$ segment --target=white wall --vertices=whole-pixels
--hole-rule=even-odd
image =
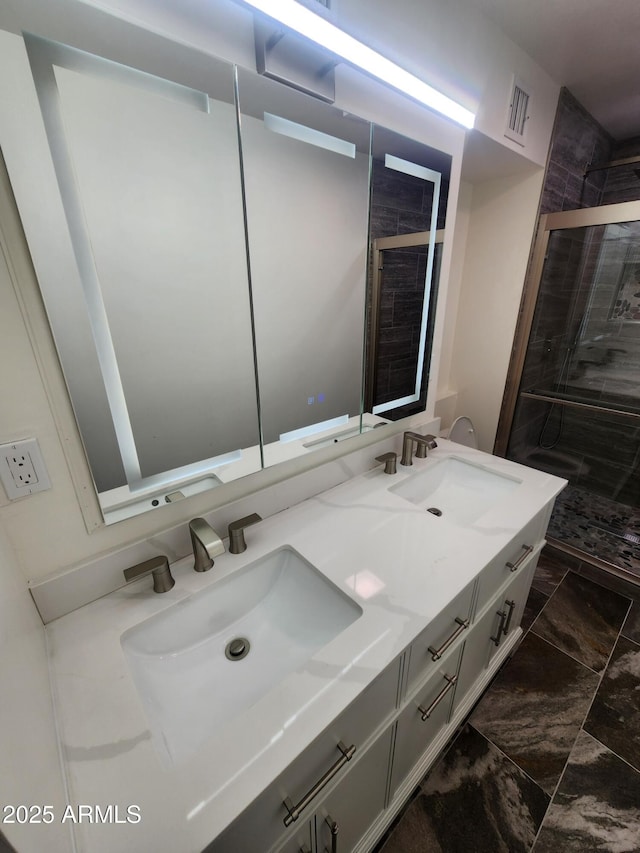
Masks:
[[[493,448],[514,334],[544,174],[541,168],[531,172],[481,183],[460,195],[468,228],[449,374],[442,377],[442,386],[457,390],[456,415],[464,414],[472,417],[481,449],[491,453]]]
[[[0,826],[2,832],[19,853],[66,853],[71,850],[69,826],[60,823],[66,801],[55,731],[46,653],[44,629],[16,563],[15,557],[4,535],[0,530],[0,681],[2,697],[0,704],[0,808],[9,805],[50,805],[56,820],[49,824],[6,823],[7,812],[3,810]]]

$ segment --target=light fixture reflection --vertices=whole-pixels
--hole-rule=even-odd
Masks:
[[[473,128],[475,118],[473,113],[351,36],[294,0],[242,0],[248,5],[294,30],[308,39],[376,78],[462,125],[466,128]]]
[[[362,599],[367,600],[375,596],[385,588],[386,584],[376,575],[368,570],[363,570],[349,577],[345,580],[345,584],[355,592]]]

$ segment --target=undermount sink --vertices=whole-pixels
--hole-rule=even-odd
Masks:
[[[453,457],[448,457],[434,462],[431,466],[412,476],[397,486],[391,487],[390,491],[437,516],[462,524],[472,523],[489,509],[498,501],[508,495],[520,485],[521,481]]]
[[[120,642],[143,704],[158,748],[173,761],[179,761],[194,753],[209,735],[221,729],[229,719],[251,706],[289,674],[293,673],[362,614],[362,609],[292,548],[284,546],[123,633]]]

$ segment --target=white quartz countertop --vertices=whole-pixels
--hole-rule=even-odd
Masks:
[[[555,498],[565,483],[559,478],[440,439],[438,449],[390,477],[379,467],[266,519],[247,530],[248,549],[241,555],[223,554],[209,573],[194,573],[191,558],[172,564],[175,588],[161,595],[153,594],[149,577],[128,585],[47,625],[57,717],[71,805],[117,806],[118,822],[80,823],[74,828],[81,853],[175,851],[199,853],[352,701],[542,508]],[[285,678],[252,706],[211,732],[195,753],[176,761],[165,755],[150,725],[119,641],[124,631],[285,545],[291,546],[359,605],[363,614],[293,674]],[[471,524],[463,525],[430,514],[389,490],[450,455],[521,481],[519,486],[499,500]],[[127,808],[139,806],[140,821],[127,823]]]

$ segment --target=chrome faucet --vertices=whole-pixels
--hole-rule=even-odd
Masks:
[[[224,553],[225,549],[222,540],[211,526],[202,518],[194,518],[189,523],[189,528],[195,561],[194,566],[195,571],[202,572],[209,570],[214,564],[213,558]]]
[[[436,437],[430,434],[423,435],[414,432],[408,431],[404,433],[403,442],[402,456],[400,464],[404,466],[410,466],[414,463],[412,459],[413,453],[413,446],[416,445],[416,458],[426,458],[428,449],[434,449],[437,445]]]

